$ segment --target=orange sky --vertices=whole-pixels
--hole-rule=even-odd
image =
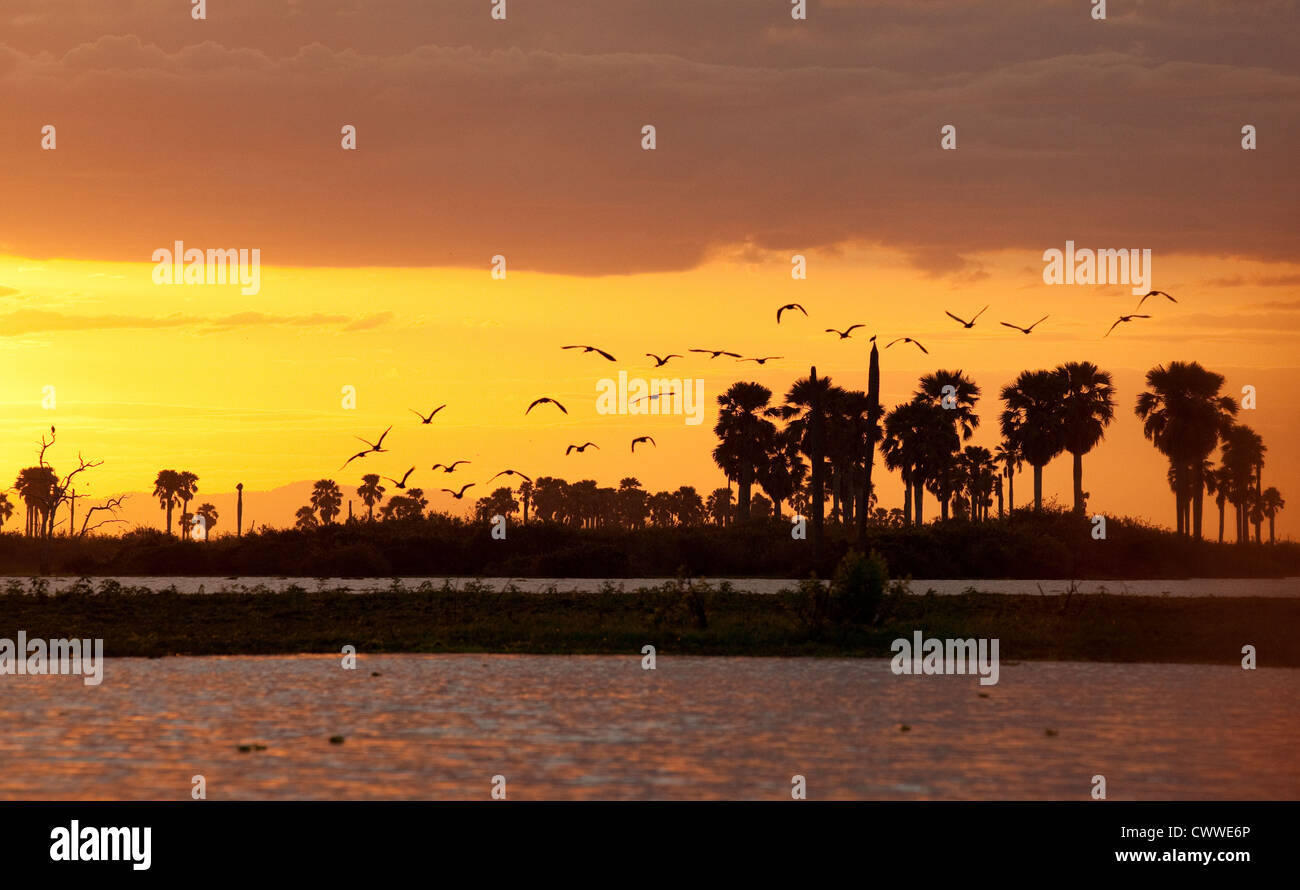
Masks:
[[[106,461],[81,487],[93,497],[148,489],[158,468],[192,469],[230,527],[233,484],[244,482],[250,519],[287,524],[311,479],[332,477],[350,491],[362,471],[399,475],[415,463],[414,484],[440,489],[429,463],[468,457],[463,481],[480,482],[503,467],[610,484],[634,474],[649,488],[725,484],[710,460],[714,398],[735,379],[755,379],[781,393],[813,363],[841,385],[864,388],[867,335],[918,337],[931,355],[898,345],[883,355],[883,399],[893,405],[934,368],[963,368],[985,389],[979,445],[995,442],[996,391],[1020,369],[1088,359],[1115,373],[1120,415],[1084,468],[1091,509],[1170,521],[1165,466],[1131,414],[1144,371],[1156,363],[1194,359],[1226,375],[1228,394],[1256,385],[1260,408],[1244,416],[1270,447],[1264,482],[1298,498],[1295,334],[1300,326],[1300,264],[1296,264],[1298,36],[1266,10],[1146,3],[1091,24],[1073,3],[825,4],[800,24],[783,13],[717,3],[589,4],[558,10],[511,3],[509,21],[416,3],[223,4],[200,23],[161,0],[114,6],[19,0],[0,14],[0,309],[1,474],[30,465],[41,430],[58,425],[57,469],[83,454]],[[683,352],[694,346],[786,357],[763,367],[691,355],[660,370],[705,379],[706,423],[595,414],[596,381],[608,375],[654,376],[645,352]],[[1070,239],[1082,247],[1152,248],[1154,284],[1180,300],[1146,304],[1155,317],[1100,335],[1136,302],[1127,286],[1044,286],[1041,253]],[[177,239],[199,248],[260,248],[261,288],[153,285],[151,254]],[[390,453],[337,469],[357,443],[394,423]],[[1058,459],[1046,471],[1047,492],[1068,501],[1069,462]],[[542,393],[564,400],[569,416],[522,409]],[[558,347],[592,342],[619,357],[615,364]],[[127,516],[158,523],[157,505],[139,494]],[[968,315],[992,304],[974,331],[961,330],[942,311]],[[775,325],[774,308],[794,299],[811,312]],[[1052,315],[1030,338],[996,325],[1000,319],[1024,324]],[[939,151],[939,126],[958,125],[958,151]],[[358,152],[338,148],[341,124],[358,126]],[[1241,124],[1259,127],[1259,150],[1240,150]],[[790,279],[791,254],[809,256],[808,280]],[[657,125],[659,149],[640,150],[640,127]],[[660,447],[628,454],[630,437],[649,433]],[[881,501],[896,506],[902,483],[886,476]],[[427,427],[407,411],[450,405]],[[1295,509],[1279,515],[1279,535],[1300,531]],[[40,150],[42,125],[58,127],[58,149]],[[602,448],[565,458],[565,445],[590,439]],[[493,254],[508,258],[504,282],[488,275]],[[867,323],[849,342],[822,330]],[[342,386],[357,387],[357,410],[340,407]],[[56,386],[57,408],[41,408],[42,387]]]

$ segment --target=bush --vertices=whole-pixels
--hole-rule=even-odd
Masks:
[[[838,564],[831,585],[831,602],[841,617],[851,622],[873,623],[878,615],[889,581],[888,569],[885,559],[874,551],[865,557],[855,550],[849,550]]]

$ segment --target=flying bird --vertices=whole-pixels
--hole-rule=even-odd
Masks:
[[[585,444],[581,445],[570,444],[566,449],[566,456],[575,450],[582,454],[588,447],[593,447],[599,450],[599,446],[591,442],[586,442]]]
[[[723,350],[695,349],[690,349],[689,352],[700,353],[711,353],[711,359],[716,359],[719,355],[724,355],[737,358],[740,358],[740,355],[736,353]]]
[[[381,477],[387,480],[393,482],[398,489],[406,489],[406,481],[415,468],[412,466],[404,475],[400,481],[386,476]]]
[[[678,395],[675,390],[670,392],[662,393],[640,397],[629,402],[629,404],[635,404],[648,399],[657,399],[663,397],[670,397]]]
[[[761,365],[765,364],[768,360],[774,360],[784,358],[780,356],[769,356],[767,357],[754,357],[737,359],[740,361],[753,361]]]
[[[928,354],[928,350],[926,350],[924,346],[914,339],[909,337],[901,337],[903,338],[898,338],[886,345],[886,349],[898,342],[903,342],[912,343],[918,347],[923,353]]]
[[[365,456],[370,453],[378,453],[387,451],[381,448],[382,443],[387,434],[392,428],[391,424],[379,438],[376,443],[371,443],[370,441],[358,436],[354,436],[369,446],[369,449],[359,452],[350,457],[340,469],[346,467],[351,461]]]
[[[1152,316],[1144,315],[1130,314],[1132,315],[1122,315],[1111,326],[1103,337],[1103,338],[1108,337],[1115,327],[1122,323],[1128,322],[1136,318],[1149,318]]]
[[[825,332],[836,333],[840,339],[848,339],[852,331],[858,327],[863,327],[863,324],[854,324],[842,332],[833,328],[829,329],[825,329]]]
[[[593,352],[597,353],[606,359],[612,362],[616,361],[615,357],[608,353],[598,348],[587,345],[569,345],[561,347],[564,349],[583,349],[585,354]]]
[[[466,464],[472,462],[468,460],[458,460],[448,464],[436,463],[429,469],[433,470],[442,469],[444,473],[452,473],[455,469],[457,465],[464,463]]]
[[[946,315],[962,324],[964,328],[969,329],[974,327],[975,322],[982,313],[987,310],[988,305],[979,311],[971,320],[967,321],[957,316],[949,311],[945,310]]]
[[[663,357],[650,353],[645,353],[646,356],[655,359],[655,367],[660,367],[666,364],[671,358],[678,357],[684,357],[678,354],[670,354]]]
[[[1034,328],[1050,316],[1045,316],[1026,328],[1024,328],[1017,325],[1005,322],[999,322],[1003,325],[1018,330],[1027,335],[1031,333]]]
[[[531,483],[532,481],[530,477],[518,471],[511,469],[507,469],[496,474],[488,480],[490,482],[502,475],[516,476],[517,475],[523,479]]]
[[[799,303],[790,303],[778,308],[776,315],[778,324],[780,322],[782,313],[787,310],[797,309],[807,317],[807,311]]]
[[[1159,290],[1153,290],[1144,295],[1143,295],[1136,308],[1140,309],[1145,300],[1153,296],[1163,296],[1171,302],[1177,303],[1177,300],[1167,293]]]
[[[563,413],[567,415],[567,409],[558,401],[549,397],[542,397],[533,401],[526,410],[526,415],[531,412],[532,409],[538,405],[548,403],[553,404],[560,409]]]
[[[468,483],[461,488],[458,492],[445,488],[441,491],[447,492],[457,499],[462,499],[466,490],[470,487],[474,487],[475,483]]]
[[[646,442],[648,442],[657,448],[657,444],[652,437],[647,435],[634,438],[631,443],[631,450],[634,454],[636,444]]]
[[[419,417],[421,418],[422,424],[430,424],[434,416],[446,406],[446,403],[436,408],[427,416],[423,415],[418,411],[414,409],[409,409]]]

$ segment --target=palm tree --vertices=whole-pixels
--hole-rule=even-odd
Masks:
[[[923,523],[923,497],[927,482],[946,455],[951,455],[959,443],[957,433],[945,410],[937,404],[915,400],[894,407],[885,417],[882,450],[887,468],[899,471],[905,483],[905,515],[918,526]]]
[[[986,448],[978,446],[966,446],[961,454],[959,465],[968,493],[968,501],[970,508],[970,518],[974,521],[987,520],[987,512],[991,504],[997,470],[992,453]]]
[[[1064,405],[1065,381],[1060,375],[1046,370],[1021,371],[1014,383],[1004,386],[1000,395],[1006,406],[1000,417],[1001,432],[1006,439],[1015,443],[1018,451],[1034,470],[1034,512],[1040,512],[1042,503],[1042,471],[1044,466],[1064,449]]]
[[[1135,407],[1136,414],[1144,422],[1144,434],[1175,466],[1177,529],[1179,533],[1201,536],[1204,483],[1203,463],[1222,438],[1237,410],[1237,403],[1230,397],[1219,395],[1225,378],[1206,369],[1196,362],[1186,363],[1174,361],[1167,366],[1158,366],[1147,372],[1146,381],[1150,391],[1141,393]],[[1193,523],[1190,529],[1184,517],[1190,500]]]
[[[195,495],[197,491],[198,476],[190,471],[179,471],[176,478],[176,496],[181,502],[183,512],[188,513],[188,504]],[[189,538],[193,527],[187,522],[183,522],[181,528],[183,538]]]
[[[769,418],[777,412],[768,406],[773,392],[768,388],[754,382],[735,382],[717,399],[720,409],[714,431],[721,441],[713,453],[714,461],[729,477],[737,480],[738,487],[736,517],[742,523],[749,518],[749,507],[754,479],[766,462],[776,428]]]
[[[961,371],[940,370],[920,378],[918,388],[913,395],[914,400],[925,402],[939,406],[945,417],[960,436],[949,439],[950,451],[945,455],[941,452],[937,452],[931,480],[931,489],[939,499],[942,519],[947,519],[949,511],[949,500],[956,488],[951,476],[957,465],[956,454],[963,441],[969,441],[981,421],[975,409],[981,394],[980,388]]]
[[[777,519],[781,518],[781,503],[793,497],[803,484],[808,472],[808,467],[800,457],[798,429],[787,428],[778,432],[775,436],[757,479],[763,490],[771,500],[772,510]]]
[[[866,453],[864,457],[864,469],[859,497],[862,506],[858,513],[857,528],[857,539],[860,550],[865,547],[868,506],[874,495],[872,479],[876,445],[881,436],[880,423],[883,413],[880,403],[880,377],[879,352],[873,336],[869,360],[868,385],[866,396],[868,405]]]
[[[1073,457],[1073,509],[1076,514],[1083,515],[1085,511],[1085,498],[1082,485],[1082,457],[1102,440],[1105,428],[1114,419],[1114,391],[1111,375],[1099,369],[1094,363],[1086,362],[1068,362],[1057,367],[1056,373],[1063,377],[1065,382],[1064,404],[1065,448]]]
[[[362,485],[357,487],[356,493],[368,509],[368,521],[373,522],[374,507],[382,500],[386,489],[380,482],[381,477],[377,474],[365,474],[362,478]]]
[[[519,493],[522,504],[522,522],[526,525],[528,520],[529,510],[533,489],[533,483],[524,478],[519,485]]]
[[[1233,424],[1224,433],[1222,451],[1222,461],[1229,477],[1229,498],[1235,506],[1238,543],[1246,543],[1249,537],[1247,529],[1251,502],[1256,490],[1257,482],[1262,469],[1263,457],[1266,450],[1261,437],[1248,426]]]
[[[45,537],[47,533],[47,528],[51,525],[50,518],[56,495],[58,480],[54,470],[46,465],[25,468],[19,472],[14,487],[25,504],[26,510],[26,535]]]
[[[159,499],[160,507],[166,511],[166,531],[169,536],[172,532],[173,511],[177,498],[180,482],[180,475],[176,470],[165,469],[159,471],[155,480],[153,495]]]
[[[312,506],[302,506],[296,511],[295,518],[295,526],[297,529],[304,530],[317,527],[319,525]]]
[[[809,459],[811,466],[810,494],[813,525],[813,543],[814,559],[820,558],[824,520],[824,462],[826,451],[826,405],[830,397],[832,385],[829,377],[818,378],[815,367],[811,367],[809,377],[796,380],[787,394],[780,415],[800,429],[800,448]]]
[[[1270,487],[1261,494],[1261,504],[1262,510],[1269,522],[1269,544],[1275,544],[1275,515],[1286,505],[1277,487]],[[4,521],[0,519],[0,525]]]
[[[1224,539],[1225,519],[1225,505],[1231,489],[1231,475],[1228,469],[1222,466],[1217,469],[1213,469],[1205,475],[1206,490],[1208,494],[1215,495],[1215,501],[1219,511],[1218,542],[1222,543]]]
[[[216,526],[219,516],[218,512],[214,505],[205,502],[196,509],[195,514],[204,519],[204,541],[209,540],[212,529]]]
[[[321,522],[326,525],[331,524],[334,518],[340,511],[342,504],[342,492],[333,480],[323,479],[317,481],[314,485],[311,497],[311,506],[319,515]]]
[[[719,487],[711,492],[705,502],[705,511],[716,526],[727,526],[731,518],[733,496],[730,487]]]
[[[628,529],[639,529],[644,527],[648,513],[648,494],[641,486],[639,480],[634,477],[624,477],[620,481],[615,497],[615,508],[621,524]]]
[[[1022,465],[1022,457],[1016,444],[1008,440],[1004,440],[994,449],[994,459],[1001,468],[1002,476],[1007,479],[1008,512],[1014,512],[1014,476]],[[1002,517],[1002,509],[1000,504],[998,516]]]
[[[0,528],[2,528],[5,522],[12,516],[14,509],[13,503],[9,501],[6,493],[0,491]]]

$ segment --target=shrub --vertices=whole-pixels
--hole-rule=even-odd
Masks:
[[[889,582],[888,569],[885,559],[874,551],[865,557],[855,550],[850,550],[841,560],[837,567],[831,585],[831,601],[836,611],[842,618],[853,622],[872,623],[876,618]]]

